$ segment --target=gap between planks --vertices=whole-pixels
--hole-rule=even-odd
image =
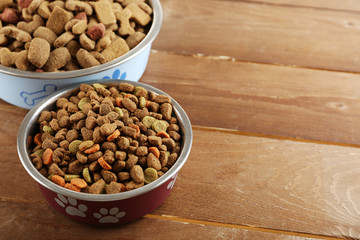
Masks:
[[[254,137],[271,138],[269,139],[285,140],[299,142],[318,144],[327,145],[339,146],[346,147],[360,148],[360,145],[356,144],[352,144],[333,142],[323,141],[319,140],[305,139],[291,137],[285,136],[281,136],[266,134],[250,132],[247,132],[235,130],[220,128],[212,127],[208,127],[196,125],[193,125],[192,128],[194,130],[206,131],[211,132],[218,132],[232,134],[245,136]]]
[[[323,7],[312,6],[300,5],[295,5],[283,3],[273,3],[265,1],[265,2],[260,0],[256,1],[257,0],[225,0],[228,1],[235,1],[247,3],[252,4],[263,5],[276,6],[292,8],[296,8],[313,9],[325,11],[344,12],[359,13],[359,11],[353,10],[343,9],[339,9]],[[215,0],[218,1],[220,0]]]
[[[155,49],[151,49],[151,54],[155,54],[159,52],[172,55],[185,56],[203,59],[211,60],[215,60],[226,61],[243,63],[256,64],[269,65],[281,67],[286,67],[302,69],[309,70],[314,70],[332,72],[344,73],[355,74],[360,74],[358,73],[360,72],[339,70],[327,68],[322,68],[308,67],[300,65],[286,64],[273,63],[271,62],[251,61],[238,59],[228,56],[224,56],[206,55],[201,53],[191,54],[193,53],[181,52],[181,53],[169,51],[164,51]]]
[[[215,222],[210,221],[190,219],[167,215],[160,215],[148,214],[144,216],[144,218],[161,220],[179,222],[179,223],[188,224],[194,224],[208,226],[228,228],[232,228],[245,230],[252,231],[262,232],[274,234],[279,234],[283,235],[300,237],[309,238],[324,239],[333,240],[342,239],[340,238],[339,238],[328,236],[319,235],[307,233],[296,232],[288,231],[273,229],[259,227],[243,225],[231,224]]]

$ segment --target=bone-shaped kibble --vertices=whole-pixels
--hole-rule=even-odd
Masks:
[[[87,50],[93,50],[95,47],[96,42],[88,37],[84,32],[83,34],[81,34],[79,38],[79,43],[80,41],[81,46]]]
[[[65,46],[68,42],[75,38],[75,36],[72,32],[68,31],[64,33],[57,38],[54,42],[54,47],[56,48]]]
[[[46,27],[40,26],[40,27],[36,29],[33,33],[33,36],[36,37],[42,38],[49,42],[50,45],[52,46],[57,37],[57,35],[50,29]]]
[[[44,26],[45,23],[44,22],[40,15],[36,14],[34,15],[33,16],[33,20],[29,22],[22,21],[17,24],[17,28],[21,30],[25,31],[30,34],[32,34],[38,27],[43,26]]]
[[[35,105],[35,102],[43,98],[44,98],[57,90],[57,86],[52,84],[48,84],[44,85],[42,90],[29,93],[27,92],[21,92],[20,95],[24,100],[24,101],[27,105],[31,106]]]
[[[22,11],[22,16],[26,22],[29,22],[33,20],[33,15],[29,13],[28,8],[23,8]]]
[[[144,26],[146,25],[151,21],[151,17],[145,11],[139,7],[139,5],[135,3],[131,3],[124,9],[128,9],[131,10],[132,14],[132,17],[136,23],[141,24],[139,25]]]
[[[65,4],[65,8],[69,10],[74,11],[80,12],[84,11],[88,16],[92,15],[93,11],[91,5],[85,2],[79,1],[67,1]]]
[[[3,11],[6,7],[10,7],[13,3],[13,0],[1,0],[0,3],[0,11]]]
[[[120,23],[120,27],[118,31],[119,35],[124,36],[130,35],[131,34],[135,32],[135,30],[131,27],[130,23],[130,19],[132,16],[132,12],[128,9],[124,9],[123,11],[119,12],[116,13],[116,18]]]
[[[4,34],[7,36],[14,38],[19,41],[23,42],[27,42],[31,41],[31,35],[26,32],[16,28],[17,27],[9,26],[5,26],[0,29],[0,33]]]
[[[28,10],[30,14],[34,14],[36,10],[37,10],[41,3],[42,3],[46,0],[31,0],[33,1],[29,4],[28,9]]]
[[[12,52],[7,48],[1,48],[0,51],[0,61],[3,66],[5,66],[9,67],[15,64],[16,59],[19,54],[18,52]]]
[[[15,65],[18,69],[23,70],[32,70],[33,68],[33,67],[28,59],[28,50],[22,50],[18,55],[16,60],[15,61]]]
[[[44,1],[43,4],[42,2],[38,8],[37,12],[42,18],[47,19],[49,18],[51,13],[49,7],[49,3],[48,1]]]

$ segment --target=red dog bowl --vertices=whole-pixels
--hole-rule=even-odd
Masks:
[[[86,224],[107,225],[120,224],[132,221],[141,217],[159,207],[164,200],[168,197],[173,187],[179,171],[186,161],[189,155],[192,144],[192,130],[190,121],[185,112],[175,100],[171,99],[178,122],[183,134],[182,136],[181,151],[175,164],[162,176],[156,180],[140,188],[124,192],[113,194],[91,194],[72,191],[59,186],[45,178],[34,166],[29,156],[31,150],[27,140],[29,136],[33,136],[38,117],[42,111],[51,109],[54,105],[57,99],[67,95],[80,85],[68,87],[54,93],[49,96],[31,110],[29,112],[24,119],[19,129],[17,143],[19,157],[25,169],[35,180],[39,184],[41,191],[48,202],[59,212],[72,219]],[[158,89],[142,83],[122,80],[98,80],[98,81],[85,82],[89,84],[95,83],[116,84],[124,82],[143,87],[157,94],[167,95]]]

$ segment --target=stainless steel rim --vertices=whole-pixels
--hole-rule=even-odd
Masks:
[[[0,72],[5,74],[14,76],[19,77],[35,79],[44,80],[60,79],[75,78],[93,74],[107,70],[122,64],[126,62],[135,57],[142,52],[148,47],[150,46],[158,34],[161,28],[163,17],[163,13],[161,5],[159,0],[149,0],[150,3],[153,9],[153,22],[151,27],[148,33],[144,39],[138,45],[122,56],[114,60],[104,64],[97,66],[89,68],[71,71],[58,73],[59,72],[42,73],[30,71],[19,70],[14,68],[6,67],[0,65]]]
[[[50,95],[43,100],[32,109],[28,113],[23,120],[18,132],[17,141],[17,147],[19,158],[27,172],[40,184],[50,190],[77,199],[89,201],[116,201],[130,198],[144,194],[160,186],[166,182],[180,170],[186,161],[190,153],[193,139],[193,135],[190,121],[187,115],[180,105],[172,98],[171,98],[175,113],[179,120],[179,124],[182,129],[183,135],[182,146],[182,150],[175,164],[162,177],[151,183],[140,188],[126,192],[115,194],[102,194],[100,195],[84,193],[80,193],[69,190],[59,186],[53,183],[40,174],[40,173],[34,166],[29,156],[27,145],[27,139],[34,129],[30,128],[36,123],[38,117],[43,110],[47,110],[51,108],[57,99],[70,93],[81,84],[78,84],[67,87]],[[121,82],[126,82],[134,85],[143,87],[157,94],[169,95],[162,91],[149,85],[142,83],[123,80],[96,80],[94,81],[83,82],[89,84],[97,82],[102,83],[113,83],[117,84]]]

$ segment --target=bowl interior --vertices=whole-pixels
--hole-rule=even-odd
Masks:
[[[158,34],[162,25],[163,15],[161,4],[159,0],[149,0],[150,5],[153,9],[153,15],[152,24],[148,32],[143,40],[135,47],[125,54],[116,59],[106,63],[96,66],[84,69],[62,72],[40,72],[42,73],[31,71],[19,70],[15,68],[7,67],[0,65],[0,72],[10,75],[19,77],[35,79],[42,79],[46,80],[59,79],[74,78],[88,75],[93,74],[107,70],[119,65],[135,57],[139,54],[152,43]]]
[[[43,110],[50,110],[54,107],[56,100],[61,97],[68,96],[80,85],[76,84],[65,88],[50,95],[34,107],[25,117],[18,131],[17,144],[17,148],[20,160],[27,171],[39,184],[53,191],[73,198],[91,201],[109,201],[125,199],[140,195],[160,186],[179,171],[187,159],[191,148],[193,135],[190,121],[184,110],[182,108],[175,100],[171,98],[175,114],[182,132],[181,151],[175,164],[162,176],[153,182],[137,189],[125,192],[113,194],[92,194],[75,192],[59,186],[53,183],[43,176],[40,173],[34,166],[29,156],[30,150],[28,143],[29,136],[33,136],[39,115]],[[168,95],[159,89],[158,89],[143,83],[127,81],[128,80],[110,80],[99,80],[83,82],[87,84],[98,83],[105,83],[109,86],[123,82],[146,88],[148,90],[157,94]]]

